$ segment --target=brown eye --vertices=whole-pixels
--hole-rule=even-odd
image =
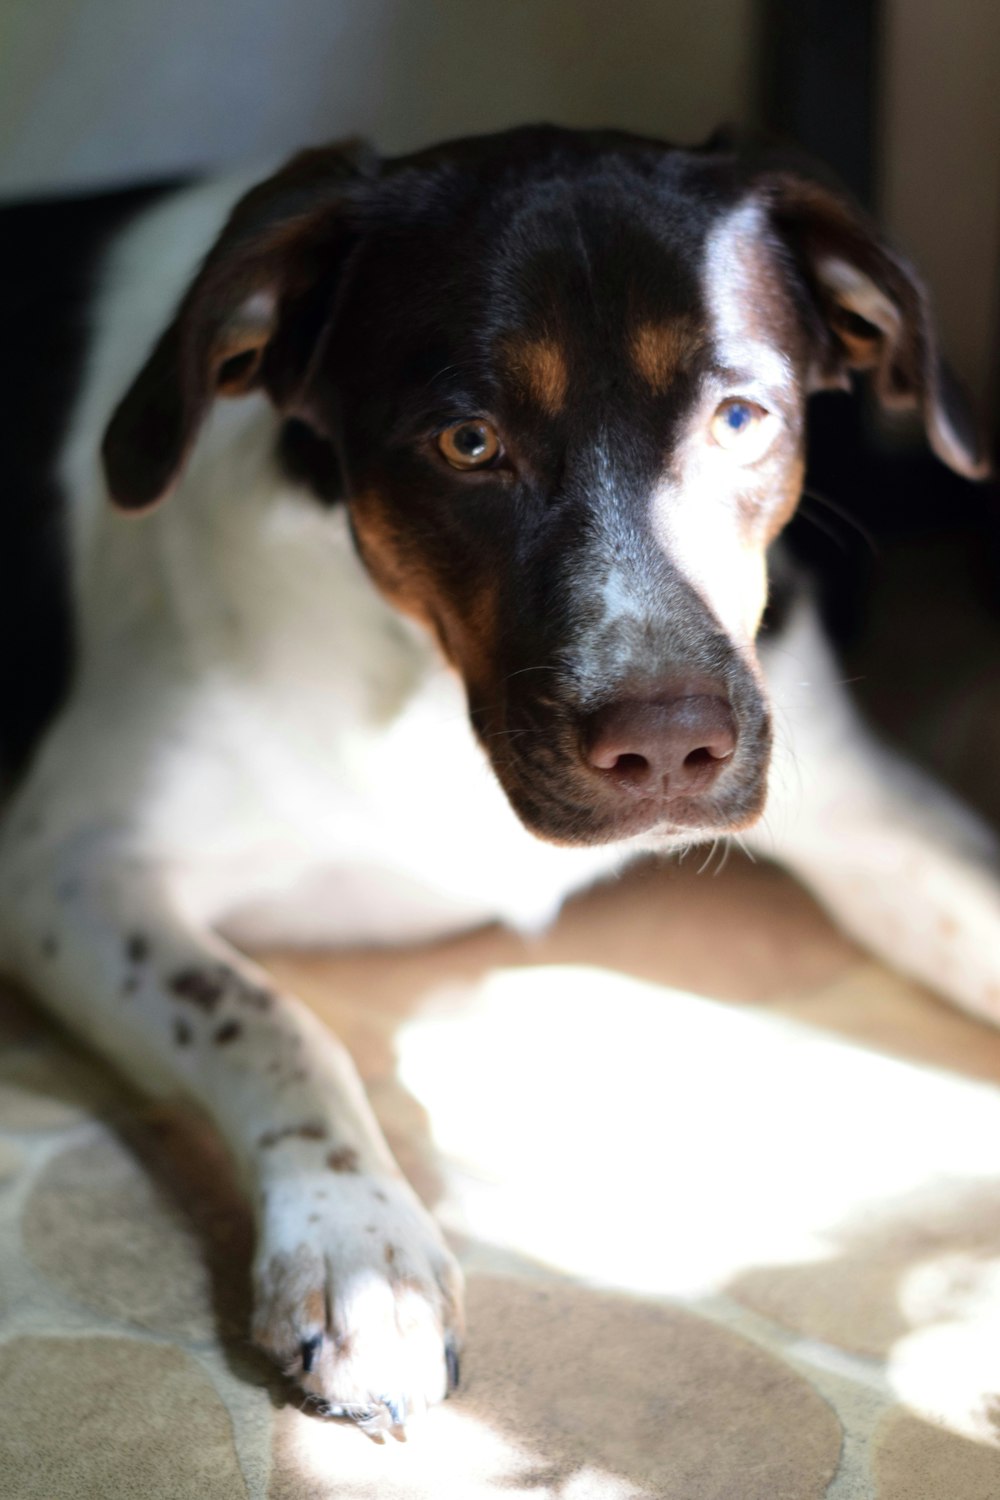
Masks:
[[[464,470],[480,468],[490,464],[501,452],[501,444],[495,429],[487,422],[475,418],[456,424],[442,432],[438,438],[438,446],[441,453],[453,467]]]

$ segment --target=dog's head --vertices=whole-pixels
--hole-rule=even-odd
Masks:
[[[458,143],[382,164],[349,147],[304,153],[242,200],[109,428],[104,451],[111,494],[122,508],[145,509],[173,486],[212,398],[264,388],[278,408],[311,430],[310,450],[327,466],[334,454],[359,552],[380,590],[430,630],[466,685],[472,723],[516,812],[536,834],[562,842],[599,842],[653,831],[687,840],[748,826],[763,808],[771,727],[753,645],[767,597],[766,550],[796,507],[802,479],[806,397],[868,369],[882,403],[919,410],[934,450],[957,471],[978,476],[983,462],[962,403],[939,360],[925,297],[915,276],[847,200],[798,167],[725,149],[679,150],[629,136],[538,128]]]

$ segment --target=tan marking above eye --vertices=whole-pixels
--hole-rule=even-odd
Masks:
[[[684,320],[662,323],[642,322],[631,332],[630,353],[633,365],[646,384],[657,394],[662,394],[667,390],[679,367],[700,341],[690,323]]]
[[[558,416],[565,404],[569,381],[567,359],[562,349],[552,338],[532,339],[511,339],[506,341],[503,348],[503,356],[513,379],[521,386],[525,394],[539,405],[551,416]]]
[[[452,467],[465,471],[481,468],[493,462],[503,450],[498,434],[491,424],[482,419],[474,418],[455,424],[440,434],[437,441],[440,452]]]

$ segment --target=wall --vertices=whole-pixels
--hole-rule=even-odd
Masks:
[[[880,195],[884,220],[900,245],[912,255],[931,286],[946,349],[953,364],[981,400],[996,399],[996,354],[1000,332],[1000,6],[995,0],[886,0],[882,187]]]
[[[136,176],[180,166],[222,163],[288,151],[306,143],[360,131],[388,150],[403,149],[441,137],[547,117],[570,123],[608,123],[688,140],[703,137],[719,121],[747,116],[753,89],[752,0],[493,0],[152,0],[5,0],[0,17],[0,190]]]

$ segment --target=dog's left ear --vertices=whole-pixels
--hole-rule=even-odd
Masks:
[[[110,497],[120,509],[139,512],[159,502],[176,483],[203,420],[216,395],[240,396],[260,387],[280,409],[296,414],[317,344],[335,303],[342,268],[354,242],[346,210],[353,188],[375,172],[375,157],[357,142],[302,152],[275,174],[252,189],[237,204],[170,322],[113,414],[103,442],[102,455]]]
[[[983,479],[991,472],[985,443],[965,393],[940,355],[926,291],[911,266],[886,244],[866,216],[838,192],[796,171],[765,172],[758,184],[773,224],[794,257],[816,319],[813,389],[846,384],[847,370],[869,371],[880,404],[889,409],[914,409],[920,412],[932,450],[952,469],[968,478]]]

